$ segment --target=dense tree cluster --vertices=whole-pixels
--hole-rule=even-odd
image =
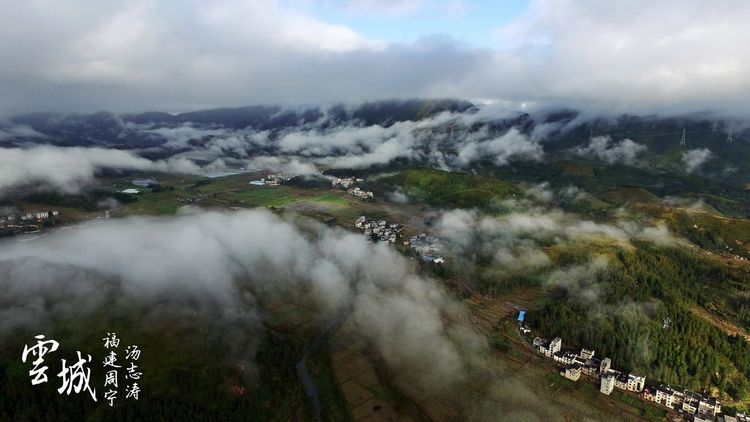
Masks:
[[[690,310],[696,306],[711,308],[729,301],[739,281],[727,268],[714,265],[690,253],[671,248],[641,244],[634,250],[621,250],[607,269],[595,275],[597,285],[601,287],[602,294],[597,303],[586,303],[567,290],[559,288],[531,317],[532,323],[542,332],[550,336],[560,336],[569,347],[594,347],[599,355],[612,357],[614,366],[620,369],[644,374],[653,382],[664,382],[699,390],[714,386],[735,399],[745,398],[750,387],[750,344],[741,336],[730,335]],[[746,310],[737,313],[725,308],[716,308],[723,310],[727,317],[746,318]]]

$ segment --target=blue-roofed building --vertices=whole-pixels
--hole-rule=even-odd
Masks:
[[[524,321],[525,315],[526,310],[520,310],[519,313],[517,320],[519,323]]]

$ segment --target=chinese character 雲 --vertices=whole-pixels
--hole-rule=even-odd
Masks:
[[[48,380],[46,374],[47,366],[40,366],[44,361],[44,355],[57,350],[59,346],[58,342],[54,340],[44,340],[45,336],[43,335],[38,335],[34,337],[38,340],[35,346],[29,347],[25,344],[22,356],[22,362],[26,362],[29,353],[30,353],[37,358],[31,363],[35,366],[29,371],[29,375],[32,376],[31,384],[35,385],[46,382]]]

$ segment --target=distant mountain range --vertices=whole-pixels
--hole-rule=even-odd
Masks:
[[[46,137],[36,137],[23,133],[13,136],[0,137],[0,143],[11,144],[46,143],[64,146],[101,146],[123,148],[138,148],[158,145],[164,141],[150,135],[145,137],[135,128],[135,124],[152,128],[176,126],[186,124],[234,129],[277,130],[312,123],[326,117],[323,127],[355,122],[364,126],[375,125],[387,126],[396,122],[423,119],[445,111],[460,113],[475,108],[471,102],[459,100],[420,100],[374,102],[353,106],[335,105],[327,108],[315,107],[284,108],[277,106],[250,106],[234,108],[221,108],[174,114],[155,111],[133,114],[118,115],[104,111],[91,114],[34,113],[15,116],[5,123],[0,123],[0,130],[9,126],[21,125],[29,127]]]
[[[677,170],[686,168],[688,173],[694,172],[690,166],[698,163],[703,174],[720,177],[729,173],[742,174],[750,169],[750,130],[736,122],[719,121],[702,116],[671,117],[623,115],[615,117],[592,118],[571,110],[556,110],[531,113],[511,112],[452,99],[428,100],[415,99],[371,102],[350,106],[346,105],[285,107],[260,105],[234,108],[221,108],[174,114],[156,111],[134,114],[115,114],[107,112],[88,114],[35,113],[16,116],[0,123],[0,147],[24,147],[37,144],[112,148],[134,150],[146,158],[161,158],[197,149],[208,149],[215,140],[237,133],[245,135],[241,142],[248,142],[247,133],[262,133],[272,141],[291,132],[303,134],[312,132],[326,136],[340,128],[392,127],[402,122],[426,122],[409,126],[405,130],[424,132],[411,146],[438,151],[474,139],[485,140],[503,136],[513,128],[529,140],[542,145],[545,158],[591,160],[614,164],[634,164],[636,155],[640,164],[646,162],[651,169]],[[238,156],[258,154],[277,155],[285,150],[276,145],[258,143],[244,148]],[[358,154],[372,152],[375,144],[364,144],[340,154]],[[238,158],[236,152],[223,143],[219,148],[229,157]],[[315,152],[304,150],[294,152],[307,157],[317,156]],[[493,154],[491,146],[485,146],[484,154]],[[501,145],[506,153],[513,148]],[[394,134],[380,135],[383,140]],[[680,144],[684,133],[686,143]],[[612,139],[592,139],[608,136]],[[179,135],[180,142],[173,141]]]

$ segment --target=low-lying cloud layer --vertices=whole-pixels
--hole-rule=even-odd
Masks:
[[[14,148],[0,148],[0,194],[10,188],[21,185],[33,186],[40,183],[49,185],[63,192],[69,193],[78,191],[81,186],[92,182],[97,171],[103,169],[136,170],[181,173],[199,173],[199,167],[189,160],[175,159],[153,161],[138,156],[130,152],[100,148],[65,148],[46,146],[39,146],[28,149]]]
[[[170,125],[124,122],[118,118],[112,118],[119,132],[117,139],[138,139],[139,149],[125,143],[128,151],[102,148],[39,146],[29,147],[28,129],[7,133],[6,141],[19,147],[0,149],[0,193],[10,187],[22,184],[45,183],[66,192],[73,192],[92,180],[98,169],[113,169],[200,174],[231,169],[268,170],[292,176],[318,174],[322,168],[366,168],[391,164],[397,160],[406,160],[443,169],[464,169],[478,162],[505,165],[513,161],[539,161],[545,156],[539,135],[533,138],[513,127],[502,127],[491,131],[484,120],[488,112],[466,113],[443,112],[417,121],[405,120],[386,125],[374,124],[366,125],[357,119],[343,122],[334,121],[323,106],[320,119],[267,131],[250,127],[235,129],[216,124],[187,123]],[[170,157],[158,160],[143,158],[148,156]],[[54,143],[54,138],[44,137],[41,141]],[[495,118],[504,114],[494,114]]]
[[[614,142],[610,136],[597,136],[590,139],[588,146],[580,146],[574,150],[579,155],[598,159],[610,164],[620,163],[630,165],[637,164],[637,160],[638,156],[647,150],[647,146],[636,143],[630,139],[624,139],[618,142]]]
[[[468,415],[473,404],[487,399],[479,392],[461,392],[476,368],[476,362],[485,352],[486,343],[470,330],[454,322],[464,320],[462,308],[438,288],[435,283],[416,274],[408,261],[386,246],[369,244],[357,235],[307,222],[293,224],[264,211],[244,211],[235,213],[194,213],[171,218],[132,218],[86,224],[28,242],[5,242],[0,249],[0,302],[6,305],[0,309],[0,340],[22,327],[40,329],[52,326],[60,316],[83,316],[106,303],[110,312],[121,312],[134,304],[150,312],[204,315],[232,328],[233,357],[251,363],[260,345],[257,334],[268,311],[260,304],[279,301],[316,303],[319,310],[313,317],[320,324],[346,310],[362,336],[369,340],[392,370],[404,370],[398,385],[417,399],[442,397],[458,415]],[[536,395],[521,384],[521,394],[529,408]],[[546,408],[533,411],[543,418],[548,416]],[[504,402],[501,397],[495,405],[502,408]]]
[[[688,173],[694,173],[700,170],[703,165],[713,157],[713,153],[709,149],[705,148],[698,149],[692,149],[684,152],[681,159],[685,166],[685,171]]]
[[[545,183],[527,188],[523,198],[506,200],[502,207],[507,211],[499,216],[489,216],[475,210],[455,209],[441,213],[435,224],[435,231],[440,237],[449,257],[447,265],[462,277],[471,280],[483,280],[484,288],[505,290],[504,282],[514,282],[512,278],[536,277],[541,284],[562,287],[593,305],[598,294],[591,278],[587,281],[581,274],[590,274],[607,267],[608,258],[587,252],[588,264],[566,268],[557,268],[556,256],[563,251],[585,248],[589,245],[599,245],[592,250],[598,250],[602,247],[633,248],[633,241],[643,241],[672,246],[685,245],[684,241],[676,237],[662,224],[637,221],[624,212],[612,222],[605,223],[584,219],[556,208],[554,204],[588,199],[586,193],[574,187],[563,188],[553,192]]]

